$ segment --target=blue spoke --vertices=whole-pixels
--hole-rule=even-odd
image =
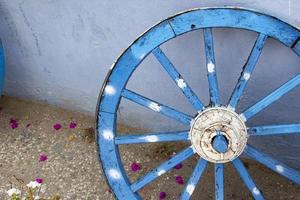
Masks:
[[[256,186],[250,175],[242,162],[239,158],[236,159],[232,161],[232,162],[234,166],[238,172],[243,181],[249,190],[252,194],[254,198],[254,199],[259,200],[263,200],[264,198],[262,194],[258,188]]]
[[[218,86],[216,71],[216,67],[215,59],[213,42],[212,29],[210,28],[204,28],[203,30],[205,43],[206,61],[207,65],[207,69],[208,73],[207,73],[209,85],[210,96],[210,100],[213,106],[214,105],[219,105],[220,103],[219,91]]]
[[[215,199],[218,200],[223,200],[224,198],[224,164],[215,164]]]
[[[189,132],[187,131],[182,131],[180,132],[160,133],[151,133],[128,135],[117,136],[115,139],[115,144],[119,145],[122,144],[133,144],[144,143],[163,142],[180,141],[184,141],[189,140]]]
[[[212,145],[214,149],[220,153],[225,153],[228,149],[228,142],[225,137],[224,135],[220,134],[220,133],[218,130],[218,135],[216,135],[212,142]]]
[[[197,96],[192,90],[182,77],[178,72],[174,66],[164,53],[162,51],[159,47],[156,47],[152,52],[157,59],[169,75],[181,90],[185,96],[186,96],[190,103],[194,106],[197,111],[201,111],[204,107],[204,106]]]
[[[300,185],[300,172],[296,170],[291,168],[284,164],[274,159],[268,155],[257,150],[253,147],[251,145],[247,145],[245,152],[248,156],[254,159],[260,163],[264,165],[270,169],[276,172],[292,181],[297,184]]]
[[[207,165],[207,161],[203,159],[199,158],[201,159],[197,162],[197,164],[194,169],[192,174],[185,186],[183,193],[181,195],[180,199],[182,200],[186,200],[190,199],[204,171]]]
[[[192,147],[189,147],[184,150],[180,152],[167,161],[166,161],[156,168],[151,171],[147,174],[131,185],[131,188],[134,193],[148,184],[174,167],[178,164],[182,162],[190,157],[194,154],[194,151]]]
[[[274,135],[289,134],[300,133],[300,124],[286,124],[284,125],[268,125],[252,127],[249,128],[249,134],[252,136],[259,136]]]
[[[122,93],[122,96],[127,99],[132,101],[138,104],[148,108],[156,112],[157,112],[186,124],[190,125],[190,123],[192,119],[193,118],[183,113],[164,105],[158,103],[150,99],[135,93],[129,90],[125,89],[124,89]]]
[[[263,47],[268,36],[264,35],[265,34],[260,33],[254,45],[245,65],[244,64],[243,70],[239,78],[237,85],[236,85],[234,90],[229,101],[228,106],[234,110],[235,110],[236,107],[240,99],[243,94],[246,87],[249,79],[256,65],[260,55]]]
[[[256,114],[274,102],[287,93],[293,89],[300,84],[300,74],[298,74],[298,75],[291,79],[275,90],[267,96],[249,108],[241,114],[245,121],[249,119]]]

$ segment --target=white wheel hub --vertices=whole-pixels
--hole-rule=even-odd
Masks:
[[[190,131],[190,136],[192,144],[195,150],[200,156],[208,161],[215,163],[225,163],[231,161],[240,156],[246,146],[248,137],[247,130],[246,126],[243,120],[238,114],[228,108],[222,107],[207,108],[197,115],[192,124]],[[215,150],[212,144],[214,138],[218,133],[224,136],[228,142],[228,148],[225,153],[221,153]]]

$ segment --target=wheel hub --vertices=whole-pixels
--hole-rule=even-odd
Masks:
[[[206,109],[197,115],[194,120],[191,127],[190,132],[191,143],[198,155],[207,160],[214,163],[225,163],[231,161],[240,156],[244,149],[246,145],[248,137],[247,133],[247,129],[243,120],[238,114],[231,110],[227,108],[223,107],[215,107]],[[216,144],[216,140],[220,140],[222,146],[223,144],[222,152]],[[225,142],[228,148],[224,147]]]

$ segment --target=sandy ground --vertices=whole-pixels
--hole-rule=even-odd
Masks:
[[[95,143],[94,130],[95,118],[83,114],[49,106],[41,103],[34,103],[7,97],[1,97],[0,102],[0,181],[0,200],[9,199],[6,192],[10,187],[19,185],[15,177],[24,180],[26,184],[37,177],[43,178],[44,182],[45,192],[40,194],[41,198],[56,194],[60,195],[62,199],[104,200],[114,199],[105,181],[98,161]],[[189,144],[179,143],[166,144],[121,146],[120,149],[124,166],[131,181],[135,180],[171,156],[173,152],[177,152]],[[264,167],[249,160],[244,160],[253,178],[267,199],[300,199],[300,187],[295,185]],[[164,191],[167,195],[167,199],[177,199],[184,185],[176,184],[175,177],[179,175],[187,180],[198,158],[196,156],[183,163],[182,169],[174,169],[141,190],[140,194],[146,199],[158,199],[159,192]],[[252,199],[251,195],[241,181],[237,173],[229,163],[225,165],[225,191],[226,199]],[[213,165],[209,165],[193,195],[193,199],[214,199],[213,170]],[[134,161],[140,164],[141,170],[132,173],[130,166]],[[11,129],[10,118],[17,119],[18,128]],[[39,162],[40,153],[46,153],[48,161]],[[133,129],[119,125],[119,132],[128,132]],[[57,131],[52,126],[58,122],[63,127]],[[76,122],[77,128],[69,129],[70,122]]]

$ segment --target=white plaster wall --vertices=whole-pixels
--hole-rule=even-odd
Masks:
[[[277,17],[296,26],[300,24],[300,3],[296,0],[185,0],[132,0],[126,1],[114,0],[0,0],[0,35],[5,47],[7,71],[5,85],[5,94],[28,99],[45,101],[50,104],[93,114],[95,110],[98,94],[107,71],[116,58],[134,39],[151,26],[162,19],[181,11],[197,7],[222,6],[238,6],[252,8]],[[240,110],[254,103],[299,71],[299,58],[286,48],[271,39],[265,47],[262,57],[247,90],[247,94],[242,101]],[[214,30],[218,72],[222,99],[224,103],[229,98],[231,91],[256,37],[255,33],[244,31],[221,30]],[[205,76],[203,44],[202,36],[200,30],[177,38],[162,47],[203,101],[208,102],[207,80]],[[170,79],[154,59],[150,56],[134,75],[128,86],[132,89],[162,102],[173,106],[188,113],[194,113],[192,107],[188,104]],[[124,101],[121,105],[119,118],[121,122],[154,130],[185,128],[175,122],[146,111],[142,108]],[[299,122],[299,104],[300,90],[295,91],[249,122],[263,124],[285,122]],[[268,138],[254,142],[267,151],[282,150],[275,155],[296,166],[299,158],[293,154],[300,151],[299,142],[299,137],[289,135],[290,139],[279,137]],[[287,144],[291,147],[283,151]]]

